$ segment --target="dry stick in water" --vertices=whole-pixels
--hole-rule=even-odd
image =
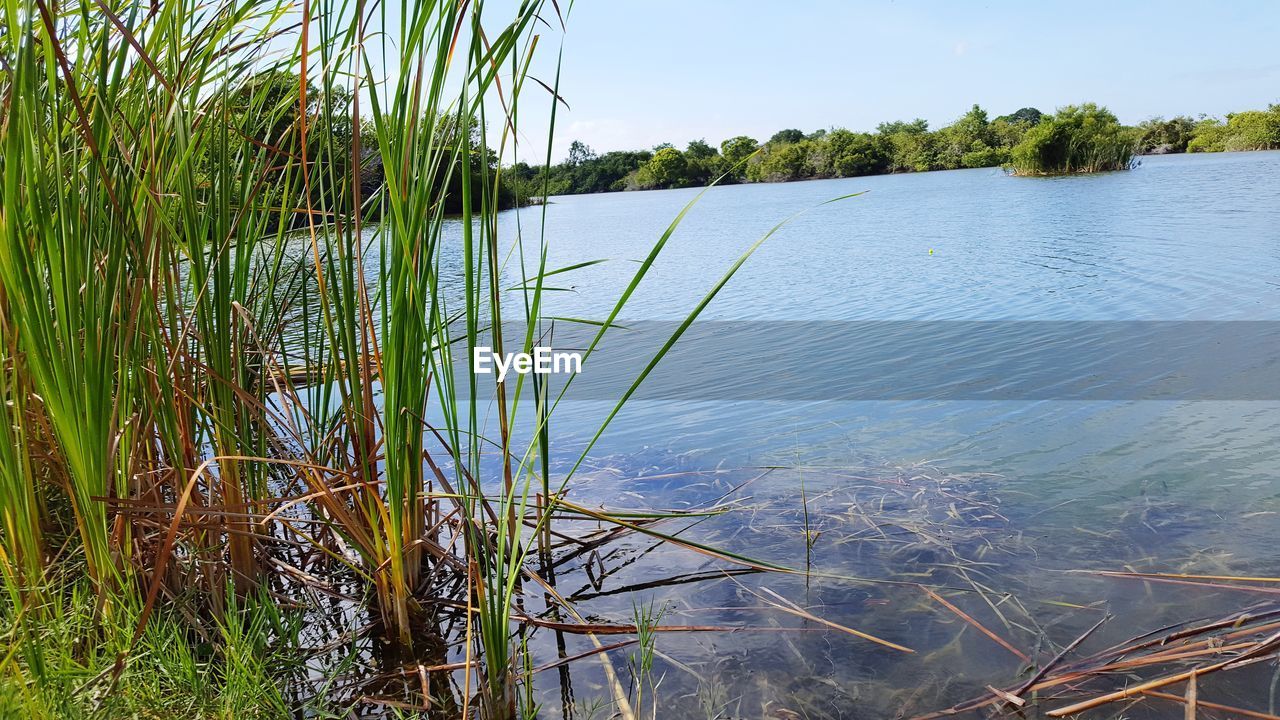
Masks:
[[[595,632],[587,632],[586,635],[597,651],[603,670],[616,703],[618,716],[625,720],[635,720],[635,715],[627,696],[609,658],[604,645],[596,636]],[[554,587],[537,573],[528,568],[523,568],[522,572],[540,586],[559,604],[580,623],[585,623],[585,619]]]
[[[1280,716],[1236,707],[1197,699],[1196,706],[1209,710],[1217,710],[1235,716],[1254,718],[1261,720],[1280,720]],[[1144,691],[1144,695],[1180,703],[1185,703],[1189,700],[1185,697],[1159,691]]]
[[[912,649],[826,619],[817,616],[805,610],[798,605],[766,587],[762,587],[761,590],[776,599],[771,600],[743,585],[735,579],[730,578],[734,583],[772,608],[799,618],[819,624],[904,653],[915,653]]]
[[[1207,624],[1190,627],[1175,625],[1156,632],[1163,632],[1177,627],[1183,628],[1166,635],[1147,634],[1131,640],[1126,644],[1114,647],[1093,656],[1093,660],[1109,659],[1131,654],[1157,645],[1168,646],[1174,641],[1197,636],[1216,630],[1227,628],[1238,628],[1250,623],[1273,618],[1280,614],[1280,610],[1272,610],[1267,612],[1257,613],[1246,612],[1233,614],[1225,619]],[[1221,641],[1267,632],[1280,627],[1280,621],[1235,631],[1218,637]],[[1209,641],[1203,640],[1186,646],[1182,649],[1204,646],[1208,646]],[[1147,639],[1135,643],[1142,638]]]
[[[1146,582],[1198,587],[1220,590],[1246,592],[1267,595],[1280,595],[1280,588],[1268,587],[1262,587],[1251,585],[1238,585],[1218,582],[1180,579],[1176,577],[1164,577],[1151,574],[1123,573],[1108,571],[1090,571],[1088,574],[1104,577],[1130,579]]]
[[[1111,616],[1107,614],[1067,646],[1045,665],[1030,679],[1011,694],[1020,697],[1038,683],[1062,661],[1068,654],[1072,652],[1108,620]]]
[[[1180,573],[1154,573],[1126,571],[1127,572],[1098,570],[1096,571],[1086,571],[1091,574],[1113,577],[1126,577],[1156,579],[1154,578],[1200,581],[1256,582],[1261,583],[1280,583],[1280,578],[1259,576],[1207,575]]]
[[[1207,666],[1153,680],[1128,688],[1110,693],[1085,701],[1047,712],[1048,717],[1063,717],[1081,712],[1120,700],[1140,695],[1146,691],[1156,689],[1187,680],[1197,675],[1209,674],[1272,652],[1280,645],[1280,632],[1262,641],[1252,650],[1238,657]]]
[[[961,619],[972,626],[1025,663],[1031,662],[1029,657],[954,605],[923,585],[917,586],[930,597],[955,614]]]
[[[1096,631],[1111,615],[1106,616],[1068,646],[1031,678],[1011,693],[1020,697],[1033,690],[1041,690],[1084,679],[1097,674],[1118,670],[1144,667],[1182,660],[1207,654],[1240,651],[1244,653],[1222,663],[1228,665],[1256,662],[1261,658],[1248,659],[1260,652],[1265,655],[1265,650],[1260,650],[1267,642],[1280,637],[1280,632],[1266,641],[1220,644],[1251,635],[1275,632],[1280,623],[1268,622],[1257,626],[1240,628],[1244,624],[1274,617],[1277,611],[1254,613],[1239,613],[1222,620],[1192,628],[1184,628],[1170,634],[1150,638],[1138,643],[1116,646],[1068,665],[1058,674],[1049,679],[1049,674],[1060,666],[1063,659]],[[972,700],[944,710],[917,717],[916,720],[943,717],[971,711],[1001,702],[1002,693],[993,693],[988,697]],[[1176,640],[1230,627],[1239,628],[1227,634],[1125,660],[1116,659],[1158,645],[1164,646]],[[1163,697],[1184,703],[1185,697],[1143,690],[1142,695]],[[1197,675],[1204,675],[1205,668],[1197,669]],[[1198,706],[1209,708],[1202,700]],[[1147,639],[1148,633],[1138,637]],[[1274,717],[1263,714],[1264,719]]]
[[[1197,679],[1197,675],[1194,670],[1188,681],[1185,697],[1185,720],[1196,720],[1196,712],[1198,696]]]

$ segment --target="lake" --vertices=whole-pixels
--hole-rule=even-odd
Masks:
[[[1244,594],[1075,574],[1071,570],[1132,570],[1254,576],[1280,574],[1279,402],[1267,388],[1220,397],[1184,389],[1167,397],[1127,393],[1132,378],[1158,366],[1167,344],[1137,337],[1124,352],[1156,360],[1106,380],[1100,394],[1030,393],[997,400],[956,394],[899,399],[891,392],[827,401],[751,389],[688,401],[669,394],[627,406],[598,444],[573,497],[613,507],[697,507],[735,491],[743,510],[693,523],[681,536],[812,572],[805,576],[719,576],[648,588],[654,580],[726,566],[694,552],[634,540],[601,556],[567,561],[562,571],[592,578],[561,592],[578,597],[583,615],[627,621],[637,598],[666,608],[663,624],[804,627],[794,615],[771,608],[765,587],[824,618],[914,649],[910,656],[810,622],[808,632],[666,633],[657,638],[660,717],[700,716],[710,706],[726,717],[887,717],[927,712],[1018,681],[1022,661],[910,586],[862,583],[834,576],[930,583],[955,589],[949,599],[1022,650],[1044,656],[1075,638],[1108,610],[1116,616],[1087,643],[1101,647],[1147,630],[1258,600]],[[630,322],[681,319],[737,256],[778,221],[834,197],[866,193],[804,213],[768,240],[706,310],[702,319],[857,328],[856,322],[983,321],[1018,347],[1061,324],[1195,321],[1222,333],[1220,322],[1280,320],[1280,152],[1147,157],[1135,171],[1062,178],[1015,178],[993,169],[712,188],[699,199],[622,316]],[[606,257],[609,262],[555,278],[569,290],[550,294],[548,315],[602,318],[653,243],[699,189],[555,197],[545,209],[551,268]],[[592,697],[609,697],[598,661],[584,659],[558,678],[545,673],[546,713],[587,717]],[[1249,670],[1205,687],[1202,697],[1267,710],[1271,672]],[[553,429],[565,447],[580,448],[608,405],[587,399],[560,407]],[[724,363],[681,362],[680,375],[693,385],[723,383]],[[542,208],[519,210],[522,231],[536,233]],[[1132,713],[1174,713],[1177,705],[1145,703]],[[1044,366],[998,365],[1010,378]],[[590,648],[584,639],[569,637],[568,654]],[[817,353],[837,350],[816,337]],[[636,594],[612,592],[639,584]],[[624,651],[613,654],[621,674]]]

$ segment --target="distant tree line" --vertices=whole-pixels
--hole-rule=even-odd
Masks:
[[[310,174],[304,179],[293,164],[277,163],[264,178],[258,200],[266,205],[296,208],[292,223],[294,227],[306,226],[308,197],[311,212],[321,218],[353,214],[357,198],[364,218],[378,219],[384,206],[378,192],[386,181],[371,118],[362,120],[358,146],[351,111],[353,97],[341,87],[325,92],[311,84],[307,90],[305,151]],[[287,72],[269,71],[258,74],[223,95],[213,105],[227,131],[247,137],[258,151],[303,158],[304,137],[299,109],[299,76]],[[499,181],[499,156],[483,142],[482,128],[474,123],[462,128],[453,114],[420,120],[420,142],[414,152],[427,152],[428,144],[437,150],[440,168],[432,182],[447,186],[442,211],[449,215],[462,212],[462,182],[470,180],[473,199],[481,197],[482,185]],[[244,162],[227,148],[243,148],[230,143],[209,145],[197,161],[200,177],[218,177],[217,166]],[[519,200],[514,183],[500,181],[496,198],[501,208],[514,207]],[[471,172],[461,172],[461,163],[449,166],[465,146]],[[352,162],[359,162],[359,173],[348,172]],[[202,193],[218,190],[204,183]],[[359,188],[349,181],[358,177]]]
[[[1176,136],[1178,140],[1187,139],[1183,149],[1188,152],[1256,151],[1280,148],[1280,104],[1271,104],[1266,111],[1246,111],[1228,114],[1225,120],[1203,116],[1191,126],[1189,139],[1185,132]],[[1177,117],[1172,120],[1156,123],[1162,129],[1169,124],[1185,127],[1189,119],[1184,117]],[[1176,141],[1169,141],[1172,152],[1178,152]]]
[[[952,124],[932,131],[924,119],[881,123],[873,133],[837,128],[808,132],[796,129],[781,130],[762,143],[752,137],[738,136],[723,141],[718,148],[701,139],[692,141],[682,150],[666,143],[649,150],[617,151],[598,154],[579,141],[572,142],[567,161],[545,168],[520,162],[505,170],[522,197],[701,186],[722,176],[721,183],[772,182],[953,169],[1008,166],[1017,173],[1033,174],[1121,169],[1128,167],[1134,154],[1280,149],[1280,105],[1271,105],[1268,110],[1233,113],[1224,118],[1154,118],[1133,126],[1124,126],[1106,108],[1087,103],[1061,108],[1053,116],[1029,107],[993,119],[977,104]]]
[[[572,143],[566,160],[549,168],[520,163],[500,169],[498,156],[484,145],[481,127],[458,128],[450,117],[422,119],[422,137],[432,136],[434,147],[459,148],[466,143],[471,173],[439,172],[436,181],[450,183],[444,212],[461,212],[462,177],[470,177],[473,197],[481,196],[479,183],[497,183],[499,205],[507,208],[537,196],[703,186],[718,179],[722,184],[788,181],[951,169],[1007,166],[1017,173],[1036,174],[1122,169],[1128,167],[1134,154],[1236,151],[1280,148],[1280,104],[1264,110],[1233,113],[1223,118],[1152,118],[1132,127],[1124,126],[1105,108],[1088,103],[1060,108],[1054,116],[1029,107],[993,119],[977,104],[951,124],[933,131],[924,119],[881,123],[872,133],[838,128],[807,132],[797,129],[780,130],[762,143],[746,135],[726,139],[716,147],[701,139],[690,142],[681,150],[667,143],[648,150],[616,151],[598,154],[578,140]],[[313,212],[349,214],[358,198],[365,218],[376,218],[381,208],[378,193],[384,182],[382,161],[368,132],[372,121],[363,121],[358,153],[352,153],[356,139],[350,111],[352,98],[337,88],[326,94],[309,87],[307,159],[314,171],[307,180]],[[231,131],[250,136],[258,148],[302,156],[297,75],[266,71],[228,95],[220,106]],[[301,179],[281,170],[278,177],[264,178],[263,203],[280,204],[300,203]],[[241,161],[212,146],[199,162],[205,166]],[[354,177],[345,170],[353,161],[360,163],[358,190],[339,179]],[[297,213],[294,224],[305,224],[305,212]]]

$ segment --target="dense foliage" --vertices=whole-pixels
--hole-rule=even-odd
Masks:
[[[1188,152],[1244,151],[1280,149],[1280,104],[1273,104],[1265,111],[1250,111],[1228,114],[1225,121],[1212,118],[1203,118],[1196,124],[1193,137],[1186,147]]]
[[[1144,121],[1137,126],[1139,131],[1138,150],[1142,154],[1186,153],[1188,145],[1196,133],[1197,123],[1187,116],[1178,116],[1167,120],[1158,117]]]
[[[377,219],[380,209],[376,195],[385,183],[384,166],[370,118],[362,118],[360,138],[356,138],[351,112],[352,92],[341,86],[323,88],[307,83],[307,128],[306,157],[313,161],[323,159],[324,172],[311,179],[310,196],[314,212],[326,218],[334,213],[355,211],[349,204],[360,197],[366,217]],[[298,75],[291,71],[272,69],[255,74],[242,84],[222,92],[212,101],[230,125],[239,128],[242,138],[258,148],[299,158],[303,157]],[[452,147],[465,137],[467,141],[472,196],[480,197],[484,184],[498,178],[498,155],[481,141],[481,125],[473,118],[464,129],[453,114],[420,119],[420,132],[431,135],[439,146]],[[237,161],[228,155],[228,144],[212,144],[203,150],[196,167],[204,186],[227,164]],[[436,177],[447,214],[461,213],[463,172],[451,172]],[[291,190],[285,182],[285,166],[275,165],[263,172],[262,192],[277,204]],[[513,207],[517,201],[514,184],[501,182],[496,196],[500,207]],[[340,183],[350,177],[358,177],[359,194]],[[291,220],[294,228],[306,225],[305,214],[298,211]],[[358,173],[350,173],[353,161],[359,163]]]
[[[718,148],[701,139],[690,142],[683,151],[665,143],[650,151],[611,152],[599,155],[580,142],[572,143],[568,159],[546,171],[520,162],[510,169],[521,194],[530,196],[701,186],[720,177],[722,183],[771,182],[972,167],[998,166],[1008,161],[1012,147],[1043,115],[1032,107],[990,120],[986,111],[976,106],[950,126],[931,132],[923,119],[883,123],[872,133],[836,128],[809,133],[793,128],[780,130],[763,143],[746,135],[725,139]]]
[[[1061,108],[1054,116],[1047,117],[1028,131],[1021,142],[1013,148],[1011,165],[1016,174],[1047,174],[1103,171],[1128,169],[1132,164],[1139,137],[1134,129],[1122,126],[1111,111],[1092,103]]]
[[[573,143],[567,160],[546,170],[520,162],[508,170],[521,196],[533,196],[701,186],[720,177],[720,183],[772,182],[981,167],[1017,166],[1015,148],[1027,141],[1021,155],[1024,171],[1035,173],[1064,172],[1128,167],[1133,154],[1151,154],[1280,148],[1280,104],[1267,110],[1229,114],[1226,120],[1154,117],[1134,127],[1123,126],[1107,109],[1089,103],[1062,108],[1053,116],[1029,106],[993,119],[977,104],[951,124],[933,131],[924,119],[880,123],[873,133],[838,128],[808,132],[793,128],[779,130],[763,143],[746,135],[725,139],[718,149],[704,140],[694,140],[682,151],[668,143],[650,150],[620,151],[597,154],[579,140]]]

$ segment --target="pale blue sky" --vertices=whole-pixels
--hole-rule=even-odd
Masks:
[[[562,159],[571,140],[581,139],[598,151],[641,148],[669,140],[679,146],[699,137],[716,144],[726,137],[745,133],[762,140],[784,126],[811,130],[832,125],[867,131],[883,120],[924,117],[934,128],[952,121],[976,101],[995,116],[1029,105],[1048,111],[1067,103],[1095,101],[1108,106],[1126,123],[1158,115],[1219,114],[1280,101],[1280,2],[1269,0],[1242,2],[1015,2],[807,1],[780,2],[713,0],[577,0],[568,21],[561,86],[570,108],[559,115],[555,156]],[[534,103],[525,102],[523,125],[531,131],[545,115],[548,96],[536,88]],[[536,75],[550,83],[554,72],[555,38],[548,32]],[[521,155],[542,155],[527,144]]]

